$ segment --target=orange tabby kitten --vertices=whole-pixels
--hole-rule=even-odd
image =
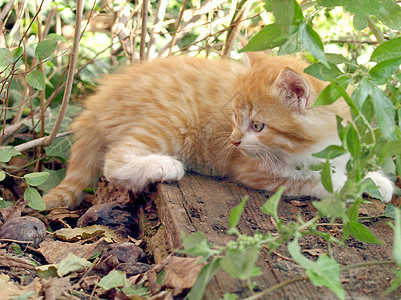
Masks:
[[[97,93],[85,101],[85,109],[72,124],[76,140],[72,148],[67,174],[64,180],[44,197],[47,207],[64,205],[73,207],[79,204],[82,190],[95,181],[101,173],[109,180],[138,193],[152,182],[180,180],[185,172],[184,168],[195,170],[205,174],[227,176],[250,187],[273,191],[284,184],[287,195],[309,195],[321,197],[327,194],[320,181],[319,172],[310,170],[309,166],[318,160],[311,155],[334,143],[339,143],[335,114],[349,120],[349,112],[343,101],[337,101],[333,105],[321,107],[311,107],[320,91],[325,87],[325,83],[302,72],[308,64],[291,57],[272,57],[258,53],[251,53],[251,67],[228,60],[215,61],[188,57],[172,57],[134,65],[104,79]],[[347,157],[343,156],[334,160],[333,184],[335,189],[340,189],[346,180],[345,169]],[[393,190],[392,183],[380,173],[372,172],[369,176],[380,185],[380,191],[386,201],[390,201]]]

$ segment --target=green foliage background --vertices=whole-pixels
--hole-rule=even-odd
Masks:
[[[185,253],[204,256],[207,261],[189,297],[200,298],[207,283],[219,268],[236,277],[247,280],[252,289],[251,278],[261,273],[255,265],[259,248],[265,244],[272,250],[282,243],[287,243],[292,258],[305,268],[312,283],[328,287],[340,298],[346,297],[339,278],[340,266],[332,256],[320,256],[316,262],[309,260],[301,254],[298,242],[299,236],[307,234],[320,234],[315,227],[318,218],[341,219],[344,226],[344,240],[351,235],[364,242],[381,243],[364,225],[358,222],[358,212],[364,191],[381,198],[372,181],[363,179],[369,171],[381,168],[395,179],[401,172],[400,88],[401,40],[401,7],[393,0],[337,0],[297,1],[292,0],[238,1],[96,1],[83,3],[83,17],[79,43],[79,53],[74,53],[73,46],[74,28],[79,17],[76,1],[22,1],[0,0],[0,83],[1,113],[0,180],[4,181],[0,203],[3,207],[12,204],[18,196],[7,191],[11,185],[23,186],[23,196],[31,207],[40,210],[45,208],[39,191],[47,192],[61,180],[72,139],[68,132],[68,125],[79,110],[79,100],[94,89],[98,75],[110,72],[117,66],[168,55],[188,54],[212,58],[225,55],[239,60],[239,52],[271,49],[273,55],[298,54],[313,63],[304,71],[329,83],[314,105],[328,105],[342,96],[350,106],[354,123],[343,127],[339,119],[338,131],[343,145],[330,146],[316,156],[326,159],[326,163],[321,166],[322,182],[331,195],[314,204],[320,215],[308,222],[285,224],[278,218],[276,210],[280,195],[272,196],[262,208],[263,212],[274,216],[279,226],[279,235],[274,237],[257,234],[251,238],[243,235],[235,228],[246,200],[234,209],[230,220],[230,232],[238,236],[225,247],[216,249],[199,232],[184,240]],[[351,156],[347,166],[349,174],[347,183],[340,191],[333,193],[330,174],[330,159],[349,152]],[[401,267],[401,225],[399,209],[389,205],[387,211],[394,219],[394,263]],[[66,79],[73,54],[78,57],[74,81],[69,84]],[[63,98],[68,87],[73,91],[67,110],[59,109],[70,100]],[[239,33],[250,41],[242,50],[237,38]],[[50,142],[45,137],[57,130],[58,138]],[[400,271],[390,289],[396,288],[401,280]],[[333,237],[325,235],[328,243],[342,243]],[[23,155],[22,163],[12,157]],[[346,89],[354,91],[348,96]]]

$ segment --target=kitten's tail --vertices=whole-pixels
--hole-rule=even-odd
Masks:
[[[81,202],[81,195],[84,188],[92,184],[98,178],[102,159],[102,151],[103,145],[101,136],[95,127],[88,127],[88,124],[93,124],[93,115],[87,111],[83,111],[77,118],[72,125],[75,135],[75,142],[71,149],[69,162],[66,175],[59,185],[44,196],[44,200],[47,208],[52,208],[58,206],[76,207]]]

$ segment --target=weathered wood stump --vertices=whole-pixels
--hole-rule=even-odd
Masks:
[[[217,245],[223,245],[234,237],[226,233],[230,211],[247,194],[249,198],[238,226],[239,231],[246,234],[252,235],[257,231],[264,233],[277,230],[275,222],[271,217],[263,213],[260,209],[267,199],[267,193],[247,188],[231,182],[200,175],[194,173],[190,173],[177,183],[166,183],[157,185],[158,192],[154,198],[162,225],[167,247],[172,251],[182,246],[181,231],[187,236],[193,232],[202,231],[211,243]],[[396,291],[384,298],[383,293],[389,286],[391,280],[394,276],[391,270],[394,265],[375,265],[341,272],[341,276],[347,299],[392,299],[401,297],[401,290]],[[352,238],[347,239],[346,246],[339,247],[334,245],[333,252],[336,260],[342,265],[347,265],[370,261],[387,260],[392,259],[392,246],[393,232],[386,223],[389,219],[383,218],[372,218],[365,223],[378,238],[387,244],[383,245],[364,244]],[[259,289],[263,290],[289,279],[305,275],[303,268],[290,260],[285,259],[289,256],[285,247],[280,247],[275,253],[271,253],[266,249],[262,249],[258,264],[264,275],[254,278]],[[336,299],[335,295],[326,288],[313,286],[308,280],[289,285],[267,296],[266,299]],[[237,293],[241,298],[250,295],[245,282],[231,278],[221,270],[208,285],[206,293],[206,299],[220,299],[225,292]],[[299,214],[306,221],[317,215],[310,199],[296,200],[288,198],[281,200],[278,209],[278,216],[285,221],[296,220]],[[307,236],[299,240],[305,255],[311,258],[322,253],[327,253],[327,245],[324,239],[316,236]],[[361,206],[360,213],[372,216],[383,215],[385,205],[379,201],[373,200],[372,204]],[[319,228],[336,236],[341,239],[342,229],[341,225],[333,226],[324,225]]]

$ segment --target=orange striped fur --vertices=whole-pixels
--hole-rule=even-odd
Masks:
[[[310,108],[318,94],[325,86],[324,82],[303,73],[306,63],[291,57],[273,57],[255,53],[250,55],[251,66],[227,60],[216,61],[189,57],[172,57],[134,65],[103,79],[97,93],[86,100],[84,110],[72,124],[76,140],[72,150],[66,177],[57,187],[44,196],[47,207],[64,206],[74,207],[78,205],[82,189],[93,183],[101,173],[109,180],[138,192],[153,182],[179,180],[184,174],[184,168],[211,175],[228,176],[251,187],[273,191],[282,185],[286,185],[288,194],[322,196],[326,193],[321,185],[318,172],[310,171],[308,166],[315,161],[310,155],[333,143],[338,143],[335,114],[349,119],[348,109],[342,100],[330,106]],[[251,121],[265,126],[259,133],[254,130]],[[345,172],[337,172],[342,174],[338,180],[337,189],[345,180]],[[345,169],[345,163],[340,163],[340,167]]]

